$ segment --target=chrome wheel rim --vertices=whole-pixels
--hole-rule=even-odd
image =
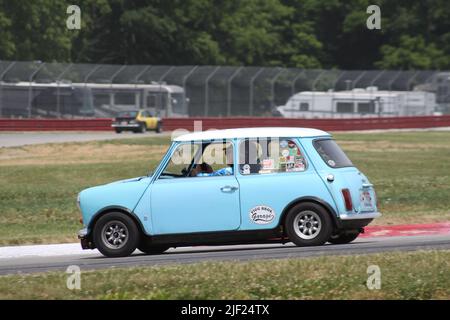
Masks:
[[[119,249],[123,247],[127,243],[129,236],[128,229],[125,224],[119,221],[111,221],[104,226],[102,230],[102,238],[103,242],[108,248],[115,249]]]
[[[319,234],[321,230],[322,224],[321,220],[318,214],[312,211],[306,210],[308,211],[303,211],[298,214],[297,215],[294,220],[294,230],[297,235],[302,239],[309,240],[313,239]]]

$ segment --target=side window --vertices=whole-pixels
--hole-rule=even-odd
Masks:
[[[174,151],[166,167],[162,173],[161,172],[160,178],[173,178],[186,177],[186,176],[195,156],[200,148],[200,144],[187,143],[185,144],[180,144]]]
[[[309,109],[309,103],[305,102],[301,102],[299,108],[300,111],[308,111]]]
[[[233,144],[230,142],[222,141],[220,142],[215,142],[204,144],[202,146],[202,150],[201,157],[195,159],[195,163],[189,176],[202,177],[232,175],[234,174],[233,169]]]
[[[353,102],[337,102],[336,105],[336,112],[339,113],[353,113],[354,111],[354,106]]]
[[[263,139],[253,140],[247,139],[241,142],[239,146],[239,167],[240,173],[244,175],[253,174],[261,174],[287,172],[300,172],[306,170],[306,162],[299,146],[291,139]]]

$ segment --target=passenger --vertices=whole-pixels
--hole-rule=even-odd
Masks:
[[[222,149],[225,151],[226,161],[227,166],[218,170],[214,171],[213,172],[211,168],[208,164],[204,163],[200,164],[202,165],[197,165],[192,171],[191,176],[216,176],[233,175],[233,149],[231,145],[229,147]],[[210,170],[204,170],[205,167],[209,167]]]

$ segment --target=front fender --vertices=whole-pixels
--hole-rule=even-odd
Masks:
[[[90,226],[91,222],[95,215],[101,212],[105,209],[114,207],[121,208],[131,213],[134,210],[145,191],[149,185],[151,180],[148,176],[144,178],[128,180],[90,188],[83,190],[79,195],[79,205],[83,218],[83,223],[85,227]]]

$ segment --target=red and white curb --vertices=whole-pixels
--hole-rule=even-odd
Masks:
[[[410,236],[427,235],[441,235],[450,234],[450,222],[440,222],[442,223],[419,224],[402,225],[382,226],[369,226],[365,228],[365,232],[359,236],[361,237],[367,238],[378,237]]]

